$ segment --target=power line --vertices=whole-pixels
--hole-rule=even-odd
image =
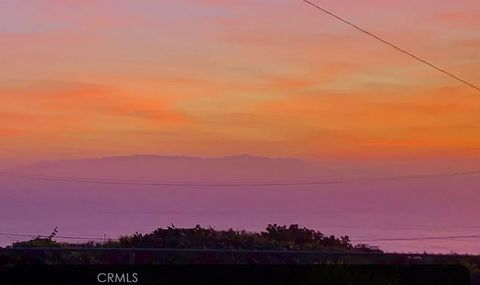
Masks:
[[[94,237],[88,237],[70,236],[66,236],[56,235],[51,238],[56,239],[61,239],[80,240],[99,241],[104,241],[105,239],[106,238]],[[0,233],[0,236],[11,237],[17,237],[42,238],[47,238],[51,236],[46,235],[31,234],[11,233]]]
[[[396,176],[372,178],[335,180],[313,181],[289,181],[267,182],[218,182],[203,183],[191,182],[158,182],[143,180],[102,179],[62,176],[54,176],[34,174],[17,173],[7,172],[0,172],[0,177],[5,177],[44,181],[63,182],[94,184],[119,185],[138,186],[186,187],[226,187],[230,188],[243,187],[276,187],[299,186],[309,186],[332,185],[351,183],[358,183],[386,181],[409,180],[419,180],[446,177],[455,176],[462,176],[479,175],[480,171],[466,171],[464,172],[443,173],[419,175],[410,175]]]
[[[9,248],[2,248],[0,251],[7,252],[43,252],[47,251],[52,252],[130,252],[128,253],[137,252],[168,253],[209,253],[232,254],[268,254],[291,255],[309,255],[332,256],[363,256],[400,257],[450,257],[452,254],[432,253],[409,253],[387,252],[380,253],[376,252],[348,251],[333,251],[297,250],[283,250],[261,249],[224,249],[202,248],[129,248],[95,247],[39,247],[13,247]],[[455,257],[471,257],[476,255],[466,254],[454,254]]]
[[[9,235],[1,235],[7,237],[8,239],[15,243],[16,242],[18,242],[18,239],[16,239]]]
[[[382,238],[374,239],[376,238],[368,239],[353,240],[351,241],[358,242],[368,242],[389,241],[411,241],[432,240],[442,240],[463,239],[475,239],[480,238],[480,235],[467,235],[463,236],[439,236],[421,237],[401,238]]]
[[[456,80],[480,92],[480,87],[479,87],[472,83],[455,75],[448,71],[404,49],[388,41],[377,35],[372,33],[361,27],[337,15],[330,11],[323,8],[318,5],[307,0],[302,1],[306,3],[325,13],[346,24],[367,35],[375,39],[416,60]]]
[[[436,236],[422,237],[386,238],[352,239],[351,241],[356,243],[361,242],[368,242],[391,241],[410,241],[433,240],[444,240],[467,239],[479,239],[480,235],[458,235],[454,236]],[[100,241],[105,241],[105,238],[97,237],[75,236],[62,236],[57,235],[52,237],[54,239],[64,239],[77,240]],[[28,237],[32,238],[36,237],[41,238],[48,238],[48,235],[29,234],[15,233],[0,233],[0,236],[10,237]],[[107,239],[110,240],[117,240],[115,239]]]
[[[270,182],[259,182],[237,183],[228,182],[222,183],[200,183],[178,182],[160,182],[142,181],[138,180],[134,181],[130,180],[119,180],[121,179],[108,180],[85,178],[77,178],[58,176],[53,176],[35,175],[15,173],[0,172],[0,176],[7,177],[13,177],[26,179],[39,180],[65,182],[83,183],[94,184],[108,184],[119,185],[142,186],[155,186],[178,187],[265,187],[288,186],[315,185],[323,185],[343,183],[345,182],[340,180],[322,181],[314,181]]]

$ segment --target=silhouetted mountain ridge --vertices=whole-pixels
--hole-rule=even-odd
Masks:
[[[14,172],[41,175],[49,175],[75,177],[125,179],[142,179],[172,181],[264,181],[294,179],[307,179],[317,177],[320,173],[318,167],[299,159],[293,158],[273,158],[249,155],[245,154],[239,155],[215,157],[172,156],[154,155],[142,155],[120,156],[72,160],[44,161],[27,166],[10,169]]]

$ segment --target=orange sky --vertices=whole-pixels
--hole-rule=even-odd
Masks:
[[[141,153],[205,155],[223,155],[243,153],[273,156],[294,156],[313,159],[325,157],[400,157],[408,155],[451,156],[480,155],[480,93],[401,54],[326,16],[297,0],[187,0],[183,1],[125,0],[6,0],[0,2],[0,159],[3,164],[39,160]],[[436,0],[414,1],[372,0],[364,1],[316,0],[323,6],[476,84],[480,84],[480,8],[477,0]]]

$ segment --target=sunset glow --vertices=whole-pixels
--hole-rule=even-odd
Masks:
[[[189,1],[109,0],[101,1],[35,0],[23,1],[5,0],[0,2],[0,160],[5,165],[28,161],[142,153],[181,154],[202,156],[246,153],[258,155],[298,157],[312,159],[333,157],[480,156],[480,93],[369,38],[296,0]],[[441,1],[431,0],[418,2],[389,0],[349,1],[324,0],[321,4],[356,23],[466,79],[480,84],[480,8],[477,0]]]

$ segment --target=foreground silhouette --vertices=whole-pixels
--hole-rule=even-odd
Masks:
[[[56,228],[45,238],[40,237],[27,241],[15,243],[11,246],[0,250],[0,267],[5,266],[28,264],[71,265],[79,264],[100,265],[117,264],[121,265],[130,264],[309,264],[449,264],[458,264],[467,267],[471,273],[473,284],[480,284],[480,256],[454,255],[402,254],[386,253],[366,245],[353,246],[348,236],[338,237],[325,235],[318,231],[294,225],[282,226],[274,224],[259,232],[252,232],[229,230],[218,231],[211,228],[203,228],[199,226],[192,228],[177,228],[173,226],[166,228],[160,228],[148,234],[137,233],[114,240],[99,242],[92,241],[81,244],[65,243],[55,241],[58,232]]]
[[[358,250],[369,250],[367,247],[355,248],[351,243],[348,236],[337,237],[332,235],[327,236],[318,231],[306,228],[302,228],[297,225],[281,226],[274,224],[267,227],[265,231],[258,232],[235,231],[234,229],[218,231],[212,228],[203,228],[198,225],[193,228],[177,228],[173,226],[164,229],[160,228],[149,234],[144,234],[136,233],[130,236],[123,236],[118,240],[111,240],[104,242],[90,242],[82,244],[77,244],[61,243],[54,240],[58,230],[55,228],[51,235],[45,238],[39,237],[29,241],[19,242],[13,244],[13,248],[30,248],[47,247],[57,248],[80,247],[111,248],[158,248],[181,249],[217,249],[240,250],[308,250],[312,251],[323,250],[343,251]]]

